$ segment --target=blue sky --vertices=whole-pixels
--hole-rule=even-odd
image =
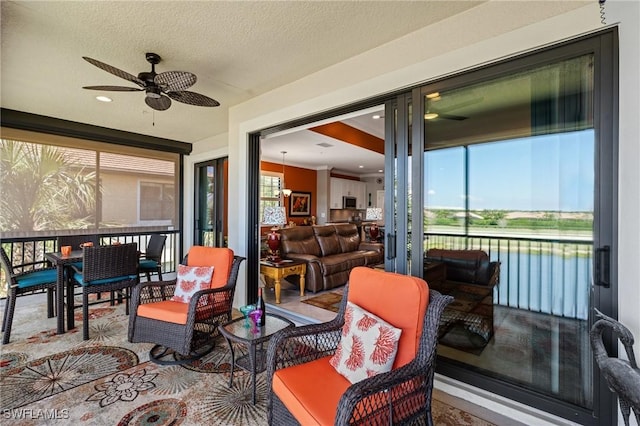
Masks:
[[[469,185],[470,209],[490,209],[536,211],[593,211],[594,191],[594,130],[585,130],[474,145],[469,146]],[[428,152],[425,181],[427,207],[464,208],[464,148],[452,148]]]

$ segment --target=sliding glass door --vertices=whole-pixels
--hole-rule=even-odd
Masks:
[[[610,51],[600,50],[603,43],[613,43],[612,34],[605,34],[427,85],[386,103],[385,187],[394,189],[385,193],[385,219],[387,260],[385,269],[424,277],[432,288],[456,297],[441,319],[439,353],[441,373],[584,424],[604,424],[612,418],[616,403],[595,370],[589,339],[594,307],[614,317],[615,311],[614,212],[613,196],[600,188],[615,188],[616,170],[611,97],[615,86]]]
[[[194,209],[195,215],[194,244],[215,247],[227,247],[227,222],[226,218],[227,204],[227,173],[228,161],[226,157],[201,163],[195,165],[195,204]]]

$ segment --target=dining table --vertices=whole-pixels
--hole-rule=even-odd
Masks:
[[[64,255],[60,252],[53,252],[45,253],[45,258],[57,267],[56,298],[57,328],[57,334],[65,334],[65,322],[64,318],[65,310],[65,299],[64,301],[66,283],[65,276],[65,270],[69,265],[83,260],[83,251],[81,250],[72,250],[70,254]],[[69,330],[75,327],[74,322],[74,316],[73,287],[66,290],[67,302],[67,307],[66,311],[67,321],[67,329]]]

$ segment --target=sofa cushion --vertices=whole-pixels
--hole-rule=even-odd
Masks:
[[[336,224],[334,226],[338,239],[340,246],[341,252],[345,253],[354,251],[358,250],[361,240],[358,231],[357,227],[353,224]]]
[[[399,340],[402,330],[394,327],[382,319],[374,315],[351,302],[347,302],[347,306],[344,314],[345,322],[343,326],[341,339],[334,355],[330,360],[330,364],[335,368],[337,372],[344,376],[352,383],[356,383],[362,380],[391,370],[395,359]]]
[[[293,253],[306,254],[316,256],[321,256],[321,252],[320,247],[316,238],[312,227],[308,226],[295,226],[297,227],[288,228],[280,230],[281,240],[281,253],[286,256],[287,253]]]
[[[323,256],[328,256],[342,252],[339,240],[333,225],[325,225],[323,226],[316,226],[312,227],[314,233],[320,247],[322,257]]]
[[[343,253],[326,256],[322,258],[323,269],[322,272],[324,276],[326,276],[345,271],[349,271],[357,266],[365,266],[366,260],[362,253],[354,252]]]

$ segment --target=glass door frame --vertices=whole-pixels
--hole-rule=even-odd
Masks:
[[[421,159],[413,158],[410,166],[401,161],[394,173],[388,173],[395,168],[396,141],[406,145],[400,149],[409,151],[409,134],[412,141],[425,141],[421,118],[424,113],[421,100],[426,93],[448,89],[484,80],[540,64],[591,53],[596,57],[596,65],[594,94],[596,139],[596,187],[594,215],[594,247],[609,247],[609,288],[593,285],[591,303],[607,315],[617,319],[617,216],[618,142],[617,138],[618,118],[617,114],[618,72],[618,37],[616,28],[609,28],[602,31],[515,56],[495,63],[468,70],[407,89],[400,90],[254,132],[248,135],[248,163],[247,180],[249,199],[247,205],[247,265],[259,265],[259,239],[258,190],[260,170],[260,138],[270,134],[327,119],[376,105],[385,104],[386,117],[385,156],[385,188],[396,188],[395,173],[406,179],[410,176],[413,182],[423,182],[423,164]],[[436,372],[485,390],[582,424],[608,424],[617,418],[617,399],[607,388],[594,362],[594,411],[590,412],[511,384],[499,381],[439,359]],[[409,262],[396,262],[397,247],[406,247],[408,227],[405,223],[398,228],[394,215],[386,214],[385,219],[385,243],[394,243],[385,249],[385,269],[422,276],[423,261],[422,233],[412,232],[411,241],[413,248]],[[247,267],[247,298],[251,301],[257,292],[259,278],[256,267]],[[385,212],[395,212],[395,191],[385,191]],[[423,206],[422,191],[413,189],[411,199],[411,206]],[[398,134],[394,133],[395,113],[400,109],[404,110],[398,122],[405,123]],[[611,337],[605,343],[611,355],[617,355],[617,345]],[[412,221],[422,223],[422,212],[413,212]],[[408,205],[401,204],[403,218],[408,212]],[[402,230],[404,240],[401,246],[398,236]],[[409,104],[414,110],[409,120]],[[396,251],[388,252],[392,246]]]
[[[226,201],[227,187],[227,174],[226,169],[228,162],[228,157],[225,157],[194,164],[194,226],[193,233],[194,245],[206,245],[204,234],[207,230],[202,225],[209,215],[207,198],[210,193],[209,185],[206,172],[208,168],[213,168],[213,203],[211,212],[212,216],[211,220],[212,226],[210,230],[213,234],[212,247],[226,247],[225,234],[226,224],[226,213],[227,205]]]
[[[593,248],[595,252],[593,269],[596,276],[598,271],[608,271],[607,276],[595,277],[591,290],[589,310],[589,325],[593,324],[593,307],[617,319],[617,184],[618,180],[617,159],[617,33],[614,28],[599,33],[523,55],[495,64],[442,79],[413,89],[411,95],[399,96],[387,105],[385,153],[385,187],[396,189],[385,193],[385,212],[396,212],[385,216],[385,229],[396,231],[388,236],[388,243],[395,243],[392,253],[397,252],[398,257],[386,261],[386,269],[422,277],[424,255],[422,235],[424,166],[421,155],[412,155],[410,165],[404,160],[393,158],[411,154],[411,141],[420,141],[423,150],[425,141],[423,117],[425,112],[424,100],[427,93],[442,92],[489,80],[538,66],[587,54],[594,54],[594,106],[595,152]],[[596,364],[592,362],[593,380],[593,410],[588,410],[531,390],[480,374],[439,356],[437,372],[444,375],[582,424],[605,425],[617,418],[617,400],[607,387]],[[409,265],[400,256],[409,241],[412,245]],[[610,338],[605,343],[610,354],[617,355],[617,342]],[[412,224],[419,224],[419,228],[410,229],[403,217],[411,217]],[[410,207],[405,203],[408,198],[412,201]],[[395,195],[411,193],[410,197]]]

